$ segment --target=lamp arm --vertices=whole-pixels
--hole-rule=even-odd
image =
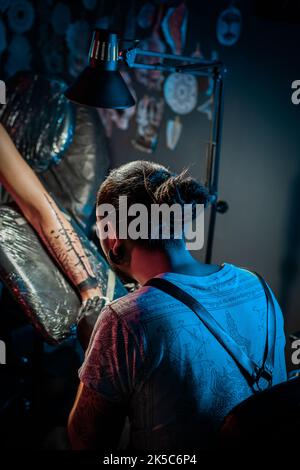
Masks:
[[[224,64],[220,61],[205,60],[198,58],[187,56],[178,55],[145,50],[137,48],[129,48],[121,52],[120,59],[124,60],[130,68],[142,68],[162,70],[178,72],[183,72],[187,70],[191,73],[195,72],[206,71],[211,74],[213,69],[222,69]],[[137,56],[151,57],[155,58],[172,60],[178,62],[186,62],[182,65],[170,64],[157,63],[159,64],[145,64],[136,62]],[[146,65],[152,67],[143,67]]]
[[[129,68],[134,69],[154,70],[158,70],[163,72],[176,73],[185,73],[185,69],[182,67],[178,67],[161,63],[152,64],[148,64],[136,62],[129,66]],[[206,70],[200,71],[196,71],[195,70],[186,73],[191,73],[192,75],[209,77],[211,76],[211,71]]]

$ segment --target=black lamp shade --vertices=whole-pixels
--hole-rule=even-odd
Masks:
[[[85,68],[72,85],[66,90],[65,95],[68,99],[76,103],[88,106],[101,108],[122,109],[131,107],[136,103],[130,92],[126,83],[118,70],[118,39],[117,34],[106,30],[95,30],[93,34],[89,55],[89,66]]]
[[[122,109],[131,107],[136,103],[130,92],[124,80],[119,71],[108,71],[95,68],[88,66],[84,70],[70,87],[66,90],[65,95],[68,99],[76,103],[88,106],[101,108]]]

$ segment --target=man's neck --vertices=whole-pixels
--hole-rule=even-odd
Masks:
[[[185,274],[197,274],[201,275],[201,266],[205,266],[194,259],[184,246],[184,248],[179,247],[163,250],[154,249],[150,250],[141,246],[137,246],[132,250],[131,257],[131,273],[141,286],[151,278],[166,272],[175,272]]]

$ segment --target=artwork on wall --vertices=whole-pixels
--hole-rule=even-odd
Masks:
[[[0,69],[4,79],[11,77],[17,72],[25,70],[48,74],[71,83],[87,65],[90,39],[94,28],[112,29],[119,28],[121,37],[129,39],[140,38],[139,48],[163,53],[184,54],[206,58],[217,59],[217,51],[203,53],[199,42],[206,38],[196,37],[194,52],[190,53],[186,46],[189,21],[189,4],[184,0],[146,0],[142,2],[135,0],[129,0],[126,4],[121,0],[115,0],[113,8],[107,2],[96,0],[82,0],[75,2],[60,0],[43,1],[39,0],[0,0]],[[165,105],[174,113],[165,124],[165,144],[168,149],[174,150],[184,132],[184,115],[197,111],[207,119],[211,120],[212,106],[213,80],[208,78],[189,75],[168,74],[159,70],[136,69],[122,73],[137,101],[137,106],[124,111],[108,110],[98,110],[105,129],[106,136],[111,139],[115,128],[125,131],[133,124],[136,129],[136,137],[131,141],[135,148],[151,153],[156,147]],[[234,45],[240,37],[242,21],[239,9],[232,3],[219,14],[216,27],[218,42],[223,45]],[[148,64],[156,64],[161,59],[140,56],[139,61]]]
[[[213,120],[212,119],[212,112],[213,100],[212,96],[205,101],[205,102],[201,104],[197,107],[197,111],[198,111],[206,116],[209,121]]]
[[[198,92],[198,87],[197,80],[195,76],[189,74],[177,73],[173,73],[168,76],[165,82],[164,87],[164,96],[167,103],[173,111],[177,114],[183,115],[192,112],[195,108],[197,104]]]
[[[217,38],[220,44],[224,46],[232,46],[237,43],[239,39],[241,34],[242,22],[242,18],[240,10],[232,5],[220,13],[217,21],[216,30]]]
[[[32,5],[29,1],[25,0],[16,0],[11,2],[7,12],[7,17],[9,26],[13,32],[21,34],[31,29],[33,25],[35,16],[34,9]]]
[[[161,22],[163,15],[164,8],[161,5],[158,10],[154,26],[148,37],[139,43],[139,47],[142,49],[162,53],[166,53],[166,45],[161,36],[160,32]],[[145,86],[148,90],[152,90],[161,91],[162,86],[164,79],[164,74],[160,70],[156,70],[136,69],[135,74],[136,80],[141,84]],[[139,60],[140,63],[150,64],[154,64],[158,62],[157,58],[153,57],[140,57]]]
[[[153,25],[155,18],[155,16],[156,8],[154,4],[150,2],[146,2],[141,8],[138,14],[137,19],[137,25],[142,29],[149,29]]]
[[[161,28],[165,38],[166,42],[170,48],[172,53],[178,55],[182,54],[185,46],[186,41],[186,37],[188,16],[188,10],[184,2],[181,2],[179,6],[175,7],[169,7],[163,19],[161,24]]]
[[[70,9],[68,5],[63,3],[57,3],[54,7],[51,16],[51,25],[55,33],[59,35],[65,35],[65,34],[71,22],[71,13]]]
[[[173,73],[169,75],[164,84],[164,95],[166,102],[176,115],[175,119],[169,120],[167,124],[167,148],[174,150],[178,142],[183,129],[183,126],[179,115],[185,115],[190,113],[196,108],[198,97],[198,83],[196,77],[189,74]]]
[[[145,86],[148,90],[152,90],[161,91],[164,80],[164,74],[160,70],[156,70],[136,69],[135,74],[136,80],[141,84]],[[142,41],[139,45],[139,47],[145,50],[150,50],[156,52],[164,53],[166,51],[166,47],[155,30],[151,37]],[[143,57],[140,61],[141,63],[152,64],[157,63],[157,59],[155,58]]]
[[[164,102],[163,98],[157,99],[152,96],[144,95],[142,99],[138,102],[136,120],[137,126],[136,137],[132,141],[133,146],[137,149],[147,153],[153,153],[157,145],[159,129],[162,121],[164,108]]]
[[[181,135],[182,129],[182,123],[178,115],[174,118],[176,119],[171,119],[167,121],[166,134],[166,145],[168,149],[173,150],[175,149],[177,145]]]

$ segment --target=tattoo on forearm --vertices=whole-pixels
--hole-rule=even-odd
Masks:
[[[93,276],[93,272],[89,262],[77,235],[67,220],[60,216],[48,195],[44,193],[44,195],[52,210],[57,222],[58,228],[50,230],[47,234],[40,223],[40,229],[41,235],[48,249],[58,262],[74,284],[77,285],[88,277]]]

